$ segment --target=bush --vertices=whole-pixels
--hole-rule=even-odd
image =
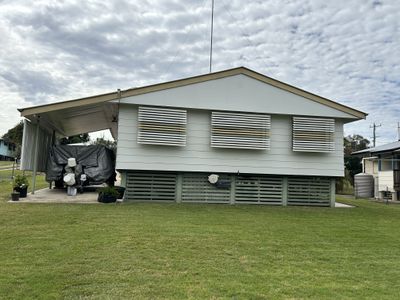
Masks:
[[[18,188],[27,187],[29,186],[29,183],[27,177],[24,175],[16,175],[14,181],[14,188]]]
[[[118,190],[114,187],[106,186],[107,187],[103,187],[98,190],[99,194],[100,194],[107,196],[111,196],[118,197],[119,195],[119,194]]]

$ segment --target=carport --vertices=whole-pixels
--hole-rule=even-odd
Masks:
[[[109,129],[113,137],[117,138],[118,122],[118,101],[122,95],[119,89],[117,92],[105,94],[84,98],[50,104],[18,109],[24,119],[24,125],[21,155],[21,160],[20,169],[25,170],[32,171],[32,193],[34,193],[36,182],[36,176],[37,172],[45,172],[48,154],[50,146],[55,144],[57,139],[74,135]]]

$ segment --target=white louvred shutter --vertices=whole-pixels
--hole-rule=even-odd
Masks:
[[[251,149],[259,149],[263,150],[270,149],[270,133],[271,119],[269,115],[261,114],[242,113],[220,112],[212,112],[211,121],[212,125],[211,140],[211,146],[218,148],[228,148]]]
[[[138,113],[139,124],[138,127],[138,143],[143,144],[163,145],[174,146],[186,146],[186,140],[187,111],[182,109],[174,109],[155,107],[148,107],[140,106]]]
[[[334,119],[321,118],[301,117],[293,117],[293,151],[310,152],[333,152],[335,149],[334,141],[335,123]]]

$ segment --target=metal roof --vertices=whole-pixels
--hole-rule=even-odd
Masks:
[[[371,153],[369,154],[375,153],[388,152],[392,152],[398,150],[400,150],[400,141],[395,141],[397,142],[390,143],[372,148],[370,148],[355,152],[352,153],[352,155],[359,155],[366,154]]]

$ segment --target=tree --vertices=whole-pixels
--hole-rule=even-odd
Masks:
[[[362,136],[360,135],[350,135],[344,138],[344,157],[345,173],[345,177],[340,179],[336,181],[336,191],[339,193],[352,193],[354,182],[354,176],[358,173],[362,172],[361,158],[351,155],[352,152],[363,150],[369,147],[370,141]]]
[[[23,130],[23,123],[22,119],[19,123],[12,128],[7,131],[2,137],[3,138],[5,142],[14,144],[16,148],[15,153],[15,157],[20,157],[21,151],[22,142]]]
[[[89,135],[88,133],[83,133],[85,134],[76,135],[68,137],[65,137],[60,140],[60,144],[64,145],[69,144],[82,143],[87,142],[90,140]]]
[[[103,135],[103,137],[97,138],[96,139],[96,140],[91,142],[92,145],[101,145],[105,146],[110,149],[114,151],[115,153],[117,145],[116,141],[113,141],[105,139]]]
[[[349,180],[353,185],[354,180],[354,176],[358,173],[362,172],[361,157],[352,156],[351,153],[362,150],[368,148],[370,141],[362,136],[360,135],[350,135],[344,138],[344,159],[345,167],[349,174]]]
[[[354,134],[355,135],[350,135],[344,138],[344,148],[345,146],[344,152],[345,156],[350,156],[352,152],[354,152],[366,149],[369,147],[370,141],[362,136]]]

